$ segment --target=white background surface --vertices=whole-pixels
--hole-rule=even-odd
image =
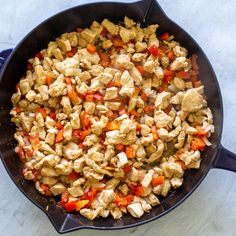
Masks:
[[[161,0],[160,3],[167,15],[179,24],[188,32],[192,35],[203,49],[210,60],[214,68],[220,84],[224,103],[224,128],[222,141],[223,145],[236,153],[236,77],[235,63],[236,61],[236,45],[235,41],[236,35],[236,1],[232,0],[225,1],[221,0],[200,0],[196,1],[190,0]],[[147,236],[154,235],[208,235],[218,235],[231,236],[236,235],[236,174],[228,171],[218,170],[211,170],[201,185],[190,198],[185,201],[182,205],[167,215],[158,220],[143,226],[137,228],[119,231],[98,231],[84,230],[68,234],[68,236],[80,235],[81,236],[136,235],[143,235]],[[58,235],[45,215],[24,197],[11,181],[0,161],[0,236],[41,236],[48,235],[53,236]],[[64,9],[86,2],[85,0],[36,0],[0,0],[0,50],[15,46],[23,36],[43,20],[56,13]]]

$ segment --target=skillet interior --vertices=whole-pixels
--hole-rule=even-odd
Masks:
[[[31,182],[25,181],[22,177],[20,168],[21,164],[14,150],[16,143],[13,138],[14,131],[14,127],[10,122],[10,116],[8,115],[11,105],[10,98],[20,77],[24,74],[27,64],[27,59],[31,57],[40,50],[46,47],[49,41],[63,33],[72,31],[78,27],[85,27],[90,25],[93,20],[101,21],[105,17],[115,22],[122,21],[125,15],[137,21],[142,22],[145,16],[144,5],[144,1],[130,4],[114,3],[103,3],[89,4],[67,10],[54,16],[34,29],[19,45],[14,51],[2,75],[2,79],[0,85],[0,142],[1,158],[9,174],[19,189],[35,204],[47,214],[58,232],[62,233],[74,230],[80,228],[111,229],[125,228],[135,226],[148,222],[157,218],[168,212],[182,202],[199,184],[210,168],[217,154],[221,135],[222,125],[222,104],[220,90],[213,70],[208,60],[202,50],[192,38],[182,29],[170,20],[163,12],[157,4],[154,4],[149,12],[143,25],[147,25],[153,23],[158,23],[160,26],[158,33],[168,32],[175,35],[176,40],[188,49],[190,55],[193,53],[198,55],[198,62],[200,69],[200,78],[203,82],[205,86],[205,93],[208,99],[208,104],[212,111],[214,116],[215,132],[210,139],[213,145],[204,151],[201,169],[196,171],[193,170],[186,172],[184,185],[176,191],[174,191],[163,200],[161,205],[152,209],[150,213],[145,214],[141,219],[135,219],[126,214],[121,220],[115,221],[110,217],[106,219],[98,219],[91,221],[75,214],[68,214],[58,207],[54,199],[46,198],[38,193]],[[44,210],[49,205],[48,211]]]

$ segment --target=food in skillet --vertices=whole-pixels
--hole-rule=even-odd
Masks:
[[[171,189],[180,187],[183,183],[184,172],[191,168],[200,169],[201,153],[209,143],[208,139],[214,130],[212,113],[208,107],[201,82],[198,78],[198,68],[195,55],[187,58],[187,51],[166,32],[157,38],[156,33],[157,25],[152,25],[142,29],[139,24],[125,16],[124,23],[117,25],[106,19],[100,24],[94,20],[90,28],[82,29],[78,27],[77,32],[65,33],[55,41],[48,43],[48,47],[29,60],[26,76],[21,79],[12,98],[13,107],[10,113],[16,126],[16,132],[14,136],[18,143],[16,151],[24,164],[23,173],[25,179],[34,181],[36,189],[45,196],[60,196],[61,200],[59,204],[69,212],[76,211],[88,219],[92,220],[99,216],[106,217],[110,214],[117,220],[128,212],[134,217],[140,217],[160,203],[158,197],[166,197]]]

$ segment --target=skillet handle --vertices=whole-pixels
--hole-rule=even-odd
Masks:
[[[6,49],[8,50],[1,51],[0,54],[0,73],[2,69],[4,64],[5,63],[7,59],[10,55],[13,50],[14,49]]]
[[[221,145],[220,144],[219,153],[218,151],[218,156],[213,164],[213,168],[218,168],[228,170],[235,172],[236,172],[236,154],[233,153],[225,148]]]

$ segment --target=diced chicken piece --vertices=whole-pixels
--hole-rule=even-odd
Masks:
[[[185,88],[185,84],[184,80],[178,77],[174,77],[174,81],[173,81],[175,86],[180,90],[183,91]]]
[[[168,67],[170,62],[169,63],[169,58],[167,56],[163,56],[162,58],[161,56],[161,64],[164,68]]]
[[[181,131],[178,136],[177,141],[175,144],[175,148],[178,149],[182,148],[184,144],[185,140],[185,136],[186,136],[184,131]]]
[[[111,74],[105,72],[101,73],[98,77],[100,82],[104,84],[108,84],[113,78],[113,76]]]
[[[124,43],[127,43],[131,40],[135,39],[136,35],[135,31],[133,29],[129,29],[122,27],[120,27],[120,29],[119,33],[121,38]]]
[[[171,124],[172,122],[172,118],[166,114],[166,113],[161,110],[156,110],[154,114],[154,118],[157,128],[162,128],[167,126]]]
[[[171,96],[172,95],[168,92],[162,91],[164,92],[158,93],[157,97],[155,101],[155,106],[160,109],[166,109],[168,107],[169,103],[169,99]]]
[[[97,135],[93,134],[86,136],[84,140],[83,145],[89,146],[93,146],[95,144],[99,141],[99,137]]]
[[[45,124],[46,128],[50,129],[55,127],[55,120],[54,120],[48,116],[47,115],[45,122]]]
[[[182,110],[186,112],[195,112],[201,109],[205,104],[205,102],[203,98],[196,90],[197,89],[189,89],[185,94],[182,101]]]
[[[153,73],[155,66],[155,62],[152,60],[147,60],[144,64],[143,66],[145,71],[149,73]]]
[[[143,51],[147,49],[147,43],[143,42],[136,42],[135,47],[137,53],[143,52]]]
[[[108,180],[106,183],[105,189],[110,190],[112,189],[113,190],[119,185],[120,181],[120,180],[116,178],[111,178],[113,179]]]
[[[45,142],[49,144],[49,145],[53,145],[54,143],[55,138],[55,134],[53,133],[49,133],[46,135]]]
[[[187,50],[185,48],[178,45],[176,45],[173,49],[174,54],[178,57],[186,57],[187,55]]]
[[[129,174],[129,178],[132,182],[136,182],[139,181],[139,170],[138,170],[135,168],[133,166]]]
[[[79,158],[75,160],[74,163],[74,167],[73,167],[75,172],[79,173],[82,172],[83,168],[85,164],[84,158]]]
[[[83,95],[86,94],[89,89],[88,85],[84,82],[82,82],[79,87],[78,85],[76,88],[77,92]]]
[[[181,160],[185,162],[185,166],[186,164],[189,168],[193,168],[198,169],[200,166],[200,160],[201,162],[200,156],[200,152],[198,151],[190,151],[192,152],[187,152],[183,153],[180,157]]]
[[[114,148],[112,145],[107,145],[107,147],[104,156],[105,154],[105,160],[110,161],[113,156],[114,158],[115,153]]]
[[[80,127],[80,118],[79,120],[80,113],[81,112],[77,111],[73,113],[72,113],[68,116],[70,116],[70,122],[73,129],[79,129]]]
[[[62,193],[66,190],[66,188],[62,183],[58,183],[56,184],[50,188],[50,190],[54,196],[60,195]]]
[[[106,40],[102,42],[102,46],[104,49],[108,49],[112,47],[113,44],[111,40]]]
[[[131,130],[136,129],[136,125],[131,121],[133,120],[128,119],[124,119],[121,124],[120,131],[121,134],[126,134],[130,132]]]
[[[184,172],[180,164],[173,162],[165,162],[161,164],[161,168],[163,169],[164,175],[168,178],[172,178],[170,177],[175,176],[181,178],[182,178],[182,177],[184,173]]]
[[[130,28],[136,24],[134,21],[126,16],[124,18],[125,27],[128,28]]]
[[[50,85],[49,91],[49,95],[52,97],[57,97],[65,94],[66,92],[66,84],[56,80],[53,84]]]
[[[61,162],[55,166],[56,172],[60,175],[68,175],[72,172],[73,168],[73,164],[72,161],[69,161],[65,159],[61,159]]]
[[[115,200],[115,194],[113,189],[109,189],[107,190],[103,190],[98,198],[98,200],[100,203],[102,207],[106,208],[111,202]]]
[[[49,185],[50,186],[55,185],[57,183],[57,179],[52,177],[43,177],[41,180],[42,183],[45,184]]]
[[[27,94],[30,90],[30,84],[28,79],[21,79],[19,83],[19,87],[22,95],[23,95]]]
[[[69,194],[73,197],[79,197],[83,195],[84,193],[84,192],[81,186],[73,186],[75,187],[68,188],[68,190]]]
[[[21,122],[22,126],[24,130],[29,132],[31,130],[33,123],[34,118],[32,117],[30,117],[26,115],[22,112],[21,111],[19,118]]]
[[[68,122],[64,127],[63,132],[63,136],[66,142],[67,141],[71,141],[72,137],[72,130],[73,132],[71,124]]]
[[[140,85],[142,81],[142,76],[140,72],[138,71],[136,67],[134,67],[130,70],[130,74],[134,81],[136,85]]]
[[[119,54],[116,58],[116,64],[118,68],[123,69],[131,69],[133,67],[133,63],[130,61],[130,57],[128,55],[124,54]]]
[[[76,159],[83,154],[83,152],[76,143],[72,142],[68,142],[67,144],[63,146],[63,155],[67,158],[71,160],[75,160]]]
[[[18,88],[16,93],[13,94],[11,98],[11,102],[15,105],[16,104],[20,101],[21,95],[20,89]],[[27,96],[26,98],[28,99]]]
[[[119,110],[121,103],[119,102],[105,102],[105,106],[109,109],[117,111],[115,110]]]
[[[188,62],[187,62],[185,57],[177,57],[172,63],[170,66],[170,69],[173,71],[178,71],[183,70],[183,69],[188,67]]]
[[[147,199],[149,203],[150,204],[152,205],[150,206],[155,206],[160,204],[160,202],[158,198],[153,194],[151,193],[148,197],[148,199]]]
[[[84,208],[80,210],[80,214],[90,220],[93,220],[99,215],[100,211],[104,208],[100,207],[95,210],[86,208]]]
[[[138,142],[138,144],[136,141],[137,146],[136,153],[137,158],[141,159],[146,157],[146,153],[144,148],[142,144]]]
[[[68,39],[59,39],[57,43],[58,43],[59,48],[64,52],[66,52],[71,51],[71,47],[70,42]]]
[[[121,168],[126,164],[128,163],[128,160],[126,154],[124,152],[120,152],[117,156],[118,157],[118,161],[117,165],[120,169]]]
[[[147,160],[148,163],[151,163],[155,161],[159,161],[164,151],[164,145],[163,141],[159,140],[157,142],[157,147],[158,147],[156,152],[152,153],[150,156]]]
[[[82,49],[78,50],[78,53],[81,59],[86,59],[87,61],[92,63],[93,64],[98,64],[100,60],[100,58],[97,52],[96,52],[92,54],[87,51],[87,49]]]
[[[113,35],[118,35],[119,30],[119,26],[118,26],[114,24],[110,21],[108,19],[104,19],[101,24],[101,25],[107,29],[107,31]]]
[[[160,128],[159,130],[158,128],[158,137],[162,140],[166,140],[168,138],[168,134],[169,134],[168,130],[164,128]]]
[[[181,178],[173,177],[173,179],[172,177],[170,181],[172,186],[172,187],[176,189],[176,188],[180,187],[183,183],[183,178]]]
[[[144,213],[144,211],[142,207],[141,203],[137,202],[133,203],[132,203],[128,205],[127,209],[132,216],[136,218],[140,218]]]
[[[86,40],[87,43],[91,43],[95,41],[93,40],[95,40],[97,35],[96,32],[93,31],[87,28],[85,29],[81,32],[81,37]]]
[[[41,170],[41,175],[43,176],[50,177],[54,177],[58,176],[58,174],[55,169],[46,167],[43,167]]]
[[[161,194],[163,197],[166,197],[171,188],[171,184],[169,179],[165,179],[164,183],[162,187]]]
[[[142,53],[134,53],[132,57],[132,60],[136,62],[140,62],[146,58],[148,56],[146,54]]]
[[[84,105],[85,111],[89,114],[93,114],[95,110],[95,104],[92,102],[84,102],[83,107]]]
[[[104,100],[110,100],[116,98],[118,94],[118,88],[116,87],[110,87],[112,88],[107,88],[106,91],[105,95]]]
[[[116,219],[120,219],[122,216],[122,212],[121,211],[118,207],[114,207],[116,208],[110,209],[110,212],[113,218]]]
[[[135,202],[141,203],[142,209],[143,207],[144,212],[149,212],[152,208],[150,204],[144,199],[140,197],[135,196],[133,202],[133,203],[137,203]]]
[[[124,184],[120,186],[119,189],[125,197],[126,195],[127,197],[129,190],[129,188],[127,184]]]
[[[115,144],[119,144],[121,141],[120,136],[120,132],[117,130],[112,131],[106,132],[106,137],[105,144],[110,144],[114,145]]]
[[[151,130],[152,129],[148,128],[150,127],[144,124],[142,124],[140,125],[141,131],[142,136],[148,136],[150,134]]]
[[[96,122],[93,122],[92,127],[91,125],[92,131],[92,132],[96,134],[96,135],[100,135],[102,133],[103,129],[104,128],[105,128],[108,122],[108,118],[104,116],[101,116],[100,120]]]
[[[27,94],[24,96],[31,102],[33,102],[35,98],[36,94],[37,93],[33,90],[29,90]]]
[[[146,174],[141,182],[142,186],[147,187],[149,186],[152,180],[153,174],[154,174],[154,170],[152,169],[150,170],[149,170],[147,174]]]

